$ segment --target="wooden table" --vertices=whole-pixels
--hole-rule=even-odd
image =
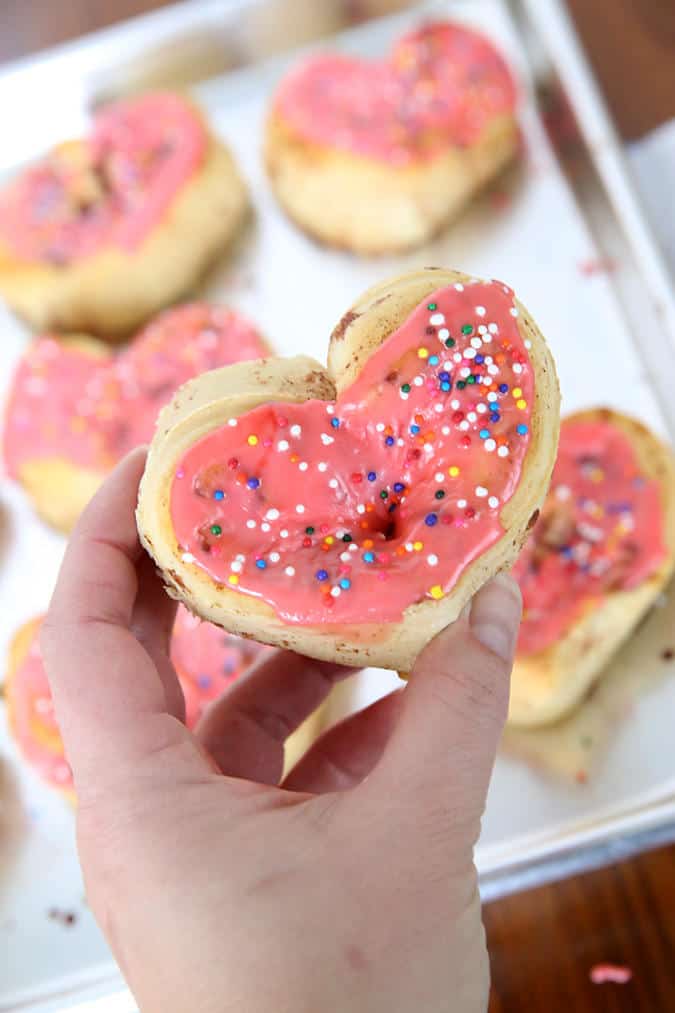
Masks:
[[[485,906],[485,919],[493,973],[492,1013],[667,1013],[675,1010],[675,846],[670,846],[617,865],[502,899]],[[675,115],[675,0],[568,0],[622,136],[632,140]],[[14,58],[142,12],[163,6],[163,0],[72,0],[55,4],[50,0],[0,0],[0,60]],[[592,985],[588,974],[593,965],[609,962],[630,966],[634,976],[629,984]]]

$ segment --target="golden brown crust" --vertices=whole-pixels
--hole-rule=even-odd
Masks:
[[[589,604],[583,616],[564,637],[544,650],[530,655],[517,657],[512,677],[509,722],[513,726],[536,726],[555,722],[576,707],[602,673],[604,667],[630,634],[664,588],[675,570],[675,463],[671,449],[663,444],[646,426],[632,418],[609,408],[598,408],[571,414],[566,420],[572,422],[608,421],[628,438],[643,474],[661,483],[665,539],[668,551],[663,563],[647,580],[633,590],[609,592],[598,607]]]
[[[248,208],[246,188],[227,149],[212,137],[202,167],[181,189],[160,221],[135,251],[108,248],[71,265],[61,266],[19,260],[0,243],[0,293],[12,308],[37,330],[83,331],[111,339],[120,339],[137,328],[156,312],[177,299],[193,286],[216,255],[228,245],[240,229]]]
[[[513,563],[526,536],[530,520],[544,498],[558,445],[559,393],[554,364],[541,333],[519,302],[519,326],[532,343],[530,354],[535,374],[535,393],[530,430],[531,441],[519,486],[500,514],[507,534],[468,567],[451,593],[439,601],[426,601],[410,606],[398,622],[340,626],[325,624],[318,627],[285,625],[265,602],[215,585],[197,565],[183,562],[173,533],[169,507],[170,485],[176,461],[194,442],[227,420],[270,400],[303,401],[310,397],[333,398],[358,372],[363,361],[393,332],[422,300],[441,287],[472,279],[455,271],[423,269],[377,285],[359,299],[333,333],[328,354],[329,372],[305,357],[246,363],[208,373],[186,384],[160,416],[141,485],[137,517],[141,540],[160,568],[170,593],[204,618],[234,632],[311,656],[357,666],[368,665],[408,671],[422,647],[449,623],[455,620],[468,600],[490,576]]]
[[[376,255],[403,251],[421,245],[443,228],[487,182],[499,173],[516,155],[518,148],[518,124],[512,114],[493,119],[477,143],[465,148],[449,147],[446,152],[430,160],[403,167],[398,167],[300,138],[275,109],[268,117],[264,150],[266,167],[272,188],[287,214],[301,228],[320,242],[366,255]]]

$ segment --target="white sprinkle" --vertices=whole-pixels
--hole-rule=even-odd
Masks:
[[[430,324],[434,326],[439,326],[445,323],[445,318],[444,314],[440,313],[434,313],[429,319]]]
[[[455,290],[460,292],[464,290],[464,285],[461,283],[455,283],[454,286]]]
[[[470,375],[471,371],[468,367],[462,367],[459,372],[460,372],[460,377],[464,379],[468,377]]]
[[[486,315],[486,311],[485,307],[481,306],[476,306],[475,308],[475,312],[477,316],[482,317]]]
[[[426,443],[423,448],[423,452],[428,455],[433,455],[434,451],[434,449],[432,445],[428,443]]]
[[[365,505],[361,504],[358,504],[356,510],[357,508],[357,513],[361,514],[365,513]]]
[[[413,548],[413,543],[409,542],[407,542],[404,546],[407,552],[412,552],[414,547]]]
[[[280,515],[279,510],[275,508],[270,508],[265,515],[268,520],[276,520]]]
[[[397,441],[397,446],[402,447],[405,445],[403,438],[398,438]]]
[[[451,406],[454,410],[458,410],[460,407],[460,401],[456,398],[455,398],[451,400]]]
[[[558,485],[555,490],[555,494],[556,498],[562,501],[565,501],[569,499],[571,495],[571,490],[569,486],[565,485]]]
[[[440,483],[444,481],[444,476],[443,472],[437,472],[434,476],[434,478],[436,482]]]
[[[472,411],[471,411],[467,413],[467,418],[469,422],[474,422],[477,420],[477,416],[476,412]]]
[[[236,418],[230,418],[228,421],[228,426],[232,427],[236,427],[238,423]]]
[[[434,406],[434,410],[439,414],[445,411],[445,406],[441,403],[436,403]]]
[[[298,514],[302,514],[305,512],[305,508],[303,504],[298,504],[295,509]]]
[[[449,426],[445,425],[441,428],[442,435],[447,436],[449,435],[451,431]]]
[[[264,532],[269,532],[271,529],[270,525],[266,522],[262,522],[261,525],[261,530]]]
[[[351,553],[356,552],[358,551],[358,547],[355,543],[351,543],[349,546],[349,550]]]
[[[452,362],[449,360],[445,360],[443,363],[443,369],[446,370],[450,370],[452,367]]]
[[[477,353],[475,347],[469,347],[464,352],[464,357],[469,360],[474,359]]]
[[[290,577],[294,576],[296,571],[294,570],[296,569],[292,566],[290,565],[285,568],[285,574]]]
[[[235,560],[230,564],[230,568],[233,572],[237,573],[241,572],[243,564]]]
[[[280,536],[280,537],[284,539],[288,537],[289,533],[287,529],[284,529],[279,532]]]
[[[405,401],[409,398],[409,394],[401,390],[399,393],[400,398]]]
[[[482,403],[477,404],[476,408],[477,412],[482,414],[487,412],[487,406],[485,403],[481,402]]]
[[[194,555],[188,552],[182,554],[181,558],[184,563],[194,563],[195,559]]]
[[[253,529],[256,528],[256,521],[252,519],[248,519],[250,520],[247,520],[246,525],[249,529]]]
[[[345,563],[349,561],[350,558],[349,551],[344,551],[346,552],[341,553],[340,557],[339,557],[341,561]]]
[[[334,438],[328,435],[329,434],[321,433],[321,441],[326,447],[334,442]]]
[[[280,559],[280,555],[278,552],[274,551],[269,554],[269,560],[274,563],[277,563]]]
[[[487,367],[487,372],[492,376],[498,375],[499,371],[499,367],[495,364],[492,364]]]
[[[445,328],[441,328],[438,332],[438,338],[443,341],[447,339],[450,335],[449,329]]]
[[[486,497],[488,494],[488,489],[480,485],[475,487],[475,493],[477,497],[482,498]]]
[[[331,589],[330,593],[332,597],[336,598],[340,596],[341,592],[341,590],[339,586],[333,586]]]
[[[330,404],[326,405],[326,410],[327,414],[332,415],[334,414],[334,406]]]
[[[459,353],[455,353],[453,356],[453,362],[456,363],[460,363],[462,360],[462,355]]]
[[[461,499],[457,501],[457,506],[459,509],[463,509],[467,506],[467,502],[466,499]]]
[[[488,329],[487,328],[484,324],[480,324],[477,329],[479,334],[481,335],[485,335],[486,334]]]
[[[525,339],[524,342],[524,347],[528,350],[530,350],[532,346],[532,343],[530,339]]]
[[[381,432],[384,431],[385,426],[382,422],[376,424],[375,428],[377,432]]]
[[[495,334],[498,333],[499,329],[497,324],[493,322],[488,325],[488,330],[491,334]]]
[[[418,375],[413,380],[413,384],[418,387],[422,385],[424,381],[422,376]]]
[[[523,369],[522,365],[519,363],[514,363],[512,367],[512,369],[515,374],[519,374],[522,373]]]
[[[471,339],[471,346],[476,350],[481,348],[483,343],[481,339],[476,337],[475,337]]]
[[[434,554],[430,554],[427,558],[427,561],[430,566],[436,566],[438,563],[438,556]]]
[[[289,445],[288,441],[284,440],[280,440],[277,444],[277,450],[281,452],[285,451],[289,449]]]
[[[317,466],[318,470],[321,472],[325,472],[327,469],[327,463],[325,462],[319,462]]]
[[[308,470],[308,463],[303,461],[304,462],[300,462],[298,466],[299,470],[303,472]]]
[[[484,447],[487,452],[493,452],[496,448],[497,445],[495,439],[489,438],[483,442]]]
[[[488,500],[488,504],[490,508],[494,509],[499,506],[499,499],[495,496],[490,496]]]
[[[299,437],[302,431],[301,426],[295,423],[289,430],[291,435],[295,437]]]
[[[487,400],[491,402],[497,401],[498,397],[496,392],[489,392],[487,395]]]
[[[510,308],[510,313],[513,317],[517,317],[519,316],[519,312],[518,308],[514,306]]]
[[[246,558],[244,554],[238,553],[235,557],[236,561],[241,562],[239,563],[244,563]]]
[[[509,451],[507,445],[503,445],[498,448],[497,452],[498,456],[503,458],[508,456]]]
[[[459,424],[458,428],[462,431],[467,431],[469,428],[469,422],[466,420],[462,420]]]
[[[333,479],[330,479],[328,484],[330,488],[335,489],[338,487],[338,482],[335,478],[331,478]]]
[[[489,365],[493,363],[493,357],[488,355],[487,357],[486,355],[484,360],[486,365]]]

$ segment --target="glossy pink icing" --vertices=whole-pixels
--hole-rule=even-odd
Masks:
[[[336,54],[313,56],[285,77],[276,96],[275,110],[290,127],[307,140],[395,165],[432,158],[450,147],[474,145],[493,118],[513,113],[516,102],[516,87],[504,59],[483,35],[453,22],[431,22],[402,38],[385,61],[367,61]]]
[[[255,642],[229,634],[219,627],[201,620],[179,605],[173,630],[171,644],[171,657],[183,690],[186,706],[186,723],[189,728],[194,727],[208,705],[221,696],[225,688],[270,649]]]
[[[497,282],[444,287],[422,302],[368,360],[359,376],[334,405],[315,400],[299,404],[265,404],[210,432],[189,449],[177,465],[171,488],[171,515],[180,553],[230,592],[263,598],[285,622],[300,624],[388,621],[399,618],[406,607],[427,597],[438,598],[451,589],[470,562],[501,538],[500,510],[516,489],[527,450],[534,380],[526,342],[520,334],[512,290]]]
[[[184,694],[186,705],[186,724],[190,729],[195,726],[209,703],[221,696],[226,687],[245,671],[270,648],[228,634],[218,627],[195,618],[187,609],[179,605],[171,641],[171,656]],[[36,633],[25,657],[10,680],[7,696],[12,732],[25,760],[46,782],[62,791],[73,792],[72,772],[67,762],[59,729],[55,717],[52,698]]]
[[[202,165],[209,140],[203,125],[193,107],[178,95],[160,92],[108,106],[97,115],[89,138],[56,148],[40,162],[26,170],[0,194],[0,239],[17,258],[65,265],[93,254],[107,246],[133,251],[163,217],[177,193]]]
[[[563,636],[586,609],[598,606],[609,591],[634,589],[656,571],[666,556],[660,484],[642,474],[628,437],[609,421],[572,421],[562,423],[559,450],[547,500],[540,519],[513,570],[523,593],[524,610],[518,648],[523,655],[543,650]]]
[[[58,457],[95,470],[107,470],[132,448],[151,439],[158,412],[183,382],[205,371],[240,360],[260,358],[267,354],[263,340],[250,323],[229,309],[195,302],[165,312],[148,325],[124,351],[98,356],[68,347],[51,337],[39,338],[29,345],[15,373],[6,410],[3,449],[6,468],[11,477],[18,477],[23,462]]]

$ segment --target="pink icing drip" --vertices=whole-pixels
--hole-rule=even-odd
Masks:
[[[66,264],[93,254],[107,246],[133,251],[164,215],[179,189],[198,170],[205,156],[208,139],[200,119],[189,104],[174,94],[155,94],[106,107],[96,118],[91,136],[84,141],[56,149],[41,162],[26,170],[0,196],[0,237],[17,258]]]
[[[185,697],[187,726],[193,729],[209,703],[220,697],[225,689],[269,648],[228,634],[218,627],[195,618],[187,609],[179,605],[171,639],[171,656]],[[25,658],[13,676],[8,697],[13,733],[25,759],[46,782],[61,790],[73,791],[72,773],[66,759],[38,640],[36,635]]]
[[[8,474],[17,478],[24,461],[62,456],[82,467],[106,470],[134,447],[151,439],[158,412],[181,384],[197,374],[236,361],[265,357],[266,349],[261,337],[247,321],[228,309],[196,303],[169,310],[150,323],[124,352],[99,357],[64,346],[51,336],[38,339],[29,346],[15,374],[7,409],[4,436],[4,456]]]
[[[427,597],[443,597],[470,563],[503,535],[499,512],[517,486],[528,445],[534,378],[525,344],[517,325],[512,291],[498,282],[446,287],[426,299],[368,360],[360,375],[334,405],[318,401],[263,405],[204,436],[178,461],[171,491],[171,516],[180,551],[224,587],[265,599],[287,624],[348,623],[397,619],[406,607]]]
[[[276,97],[276,110],[293,130],[312,142],[349,151],[387,163],[400,164],[434,157],[451,146],[469,146],[477,141],[488,124],[496,117],[513,113],[516,101],[516,86],[502,57],[485,37],[460,25],[447,22],[429,23],[399,40],[387,61],[368,62],[336,54],[321,55],[309,59],[285,78]]]
[[[524,614],[519,641],[519,652],[528,654],[543,650],[564,635],[587,607],[596,607],[610,590],[636,588],[658,568],[666,554],[660,484],[643,476],[628,438],[609,421],[588,422],[571,420],[562,424],[559,450],[549,493],[541,518],[514,569],[523,594]]]

